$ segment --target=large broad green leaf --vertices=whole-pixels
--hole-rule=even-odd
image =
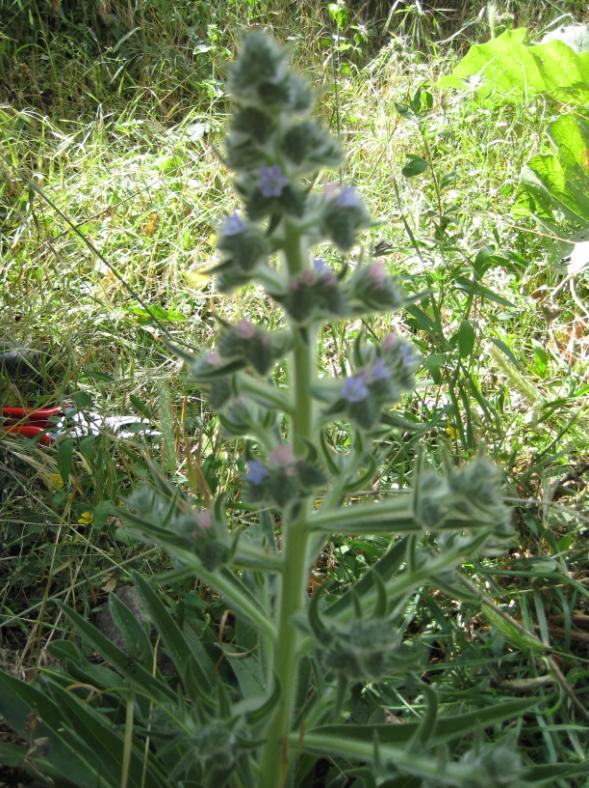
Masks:
[[[441,80],[442,87],[471,88],[479,102],[521,104],[540,94],[546,94],[556,99],[582,105],[589,102],[589,52],[577,53],[562,41],[554,40],[542,44],[530,45],[526,28],[507,31],[486,43],[473,45],[451,74]]]
[[[563,115],[549,127],[549,134],[555,146],[555,153],[535,156],[529,162],[522,176],[521,190],[526,201],[519,200],[518,207],[520,212],[532,213],[551,225],[556,225],[563,219],[569,222],[574,232],[585,231],[589,226],[589,122],[577,115]]]

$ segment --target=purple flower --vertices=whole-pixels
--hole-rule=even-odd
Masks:
[[[258,185],[260,193],[266,198],[280,197],[285,187],[288,183],[288,179],[283,174],[278,164],[271,167],[263,166],[260,170]]]
[[[370,378],[373,380],[384,380],[390,377],[390,372],[384,362],[382,358],[378,357],[376,360],[370,372]]]
[[[356,194],[355,188],[351,186],[347,186],[342,189],[336,200],[336,204],[341,207],[352,208],[360,207],[360,202]]]
[[[344,383],[342,391],[342,397],[352,403],[359,402],[365,399],[369,393],[366,383],[366,374],[362,372],[358,374],[359,375],[347,377]]]
[[[240,217],[237,212],[235,212],[227,218],[224,223],[222,229],[222,234],[226,236],[232,236],[240,234],[246,229],[246,225]]]
[[[248,463],[248,470],[246,476],[247,481],[256,486],[260,485],[269,474],[268,470],[259,460],[250,460]]]

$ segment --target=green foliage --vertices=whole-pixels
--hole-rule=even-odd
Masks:
[[[581,105],[589,103],[589,51],[576,52],[560,40],[553,40],[543,44],[531,44],[525,28],[509,30],[483,44],[474,44],[450,75],[442,78],[441,86],[468,89],[479,101],[493,104],[527,102],[536,96],[547,95],[557,100]]]
[[[554,147],[554,152],[535,156],[528,163],[522,177],[522,198],[518,204],[517,209],[537,216],[552,229],[557,230],[564,220],[570,232],[586,232],[589,228],[589,122],[581,116],[575,115],[563,115],[549,126],[548,132]]]

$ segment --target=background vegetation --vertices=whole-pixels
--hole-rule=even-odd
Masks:
[[[547,702],[522,722],[524,747],[540,763],[581,759],[587,752],[587,644],[589,640],[586,477],[589,466],[586,271],[569,277],[557,234],[514,210],[524,164],[550,147],[545,131],[563,107],[543,98],[515,106],[490,107],[438,86],[470,44],[523,25],[538,39],[554,25],[588,20],[586,2],[383,2],[324,3],[300,1],[100,0],[0,0],[0,334],[7,342],[43,349],[41,380],[0,380],[0,402],[39,404],[66,400],[110,414],[134,413],[154,423],[163,439],[122,441],[109,436],[65,443],[55,452],[8,437],[0,437],[0,664],[30,677],[49,660],[47,646],[68,627],[52,603],[59,598],[92,617],[109,592],[127,583],[131,568],[148,575],[167,570],[162,555],[130,541],[111,512],[140,480],[154,454],[174,481],[206,499],[221,486],[239,503],[237,458],[223,441],[218,425],[165,347],[162,330],[122,283],[121,278],[148,304],[171,335],[197,348],[207,345],[214,330],[213,312],[229,317],[266,315],[270,305],[253,289],[219,301],[205,272],[212,260],[218,217],[235,207],[219,146],[227,110],[223,78],[242,31],[264,26],[293,47],[296,62],[312,73],[324,119],[344,140],[348,157],[341,178],[354,181],[381,223],[369,243],[411,290],[432,289],[428,308],[410,310],[394,327],[416,342],[425,360],[417,393],[397,413],[408,424],[402,440],[391,439],[379,482],[383,490],[406,485],[418,447],[435,459],[443,447],[464,458],[482,446],[503,466],[509,481],[520,542],[511,554],[464,567],[484,601],[466,607],[430,591],[416,595],[410,625],[431,648],[430,670],[446,704],[472,704],[487,693],[535,693]],[[334,543],[311,580],[335,592],[382,553],[386,539]],[[213,622],[223,621],[224,607],[204,586],[184,581],[162,585],[162,595],[172,608],[182,590],[184,607],[205,610]],[[409,686],[392,686],[371,700],[394,719],[418,713],[421,703]],[[353,325],[341,330],[327,326],[321,344],[326,366],[340,369],[343,350],[360,328]],[[232,637],[220,624],[219,638]]]

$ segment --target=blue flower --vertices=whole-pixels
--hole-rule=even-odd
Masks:
[[[352,403],[359,402],[365,399],[369,393],[366,383],[366,376],[364,372],[354,376],[347,377],[344,383],[342,391],[342,397]]]
[[[351,186],[347,186],[342,189],[336,200],[336,204],[341,207],[352,208],[358,208],[361,204],[356,194],[355,188]]]
[[[226,236],[232,236],[240,234],[246,229],[246,225],[236,211],[231,216],[227,217],[222,228],[222,234]]]
[[[277,164],[271,167],[263,166],[260,170],[258,185],[259,190],[263,197],[267,198],[280,197],[285,187],[288,183],[288,179],[283,175],[281,169]]]
[[[403,343],[401,346],[401,350],[402,354],[403,364],[405,368],[410,368],[415,364],[415,360],[412,348],[409,344]]]
[[[334,272],[325,262],[323,258],[317,257],[313,259],[313,271],[322,279],[325,284],[334,284],[336,281],[336,277]]]
[[[256,486],[260,485],[269,474],[268,470],[259,460],[250,460],[248,463],[248,470],[246,476],[247,481]]]
[[[322,257],[317,257],[313,259],[313,267],[315,272],[319,274],[323,274],[330,270]]]
[[[390,371],[380,356],[376,360],[370,372],[370,376],[372,380],[384,380],[390,377],[391,374]]]

